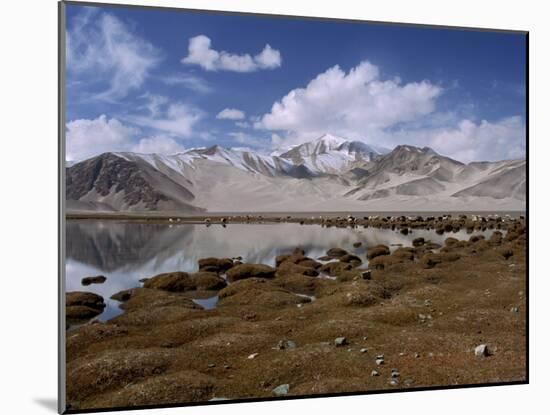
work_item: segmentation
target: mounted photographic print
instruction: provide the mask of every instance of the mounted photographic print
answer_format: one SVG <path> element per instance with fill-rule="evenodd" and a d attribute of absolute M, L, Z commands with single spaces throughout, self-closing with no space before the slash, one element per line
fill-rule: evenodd
<path fill-rule="evenodd" d="M 89 3 L 61 2 L 60 7 L 60 412 L 79 412 L 329 396 L 473 386 L 527 383 L 527 220 L 528 32 L 511 31 Z"/>

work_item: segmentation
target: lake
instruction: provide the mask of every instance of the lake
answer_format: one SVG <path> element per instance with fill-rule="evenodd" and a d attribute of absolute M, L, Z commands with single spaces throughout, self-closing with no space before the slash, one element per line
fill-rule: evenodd
<path fill-rule="evenodd" d="M 304 249 L 308 257 L 317 258 L 324 255 L 327 250 L 334 247 L 340 247 L 358 255 L 365 261 L 366 246 L 384 244 L 395 250 L 399 245 L 410 246 L 413 239 L 419 237 L 441 244 L 449 235 L 459 239 L 468 239 L 471 235 L 464 230 L 454 233 L 438 235 L 432 230 L 414 230 L 407 235 L 389 229 L 361 228 L 324 228 L 319 225 L 301 225 L 293 223 L 255 224 L 230 224 L 225 227 L 221 225 L 185 224 L 154 224 L 93 220 L 68 220 L 66 224 L 66 291 L 88 291 L 103 295 L 107 306 L 98 319 L 104 321 L 122 313 L 118 302 L 109 297 L 119 291 L 140 286 L 139 280 L 164 272 L 181 271 L 194 272 L 198 270 L 197 260 L 207 257 L 242 257 L 244 263 L 261 263 L 274 266 L 276 255 L 290 252 L 297 247 Z M 104 275 L 107 279 L 106 283 L 82 286 L 82 277 Z M 196 301 L 208 308 L 215 306 L 215 298 Z M 490 236 L 493 230 L 473 233 Z M 363 242 L 360 248 L 353 247 L 354 242 Z"/>

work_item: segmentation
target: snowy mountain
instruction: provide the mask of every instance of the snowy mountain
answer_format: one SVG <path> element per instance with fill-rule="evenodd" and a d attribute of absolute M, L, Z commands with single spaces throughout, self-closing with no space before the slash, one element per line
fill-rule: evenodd
<path fill-rule="evenodd" d="M 433 149 L 402 145 L 388 152 L 357 141 L 351 141 L 327 134 L 314 141 L 298 145 L 279 155 L 268 155 L 216 146 L 193 149 L 173 155 L 126 153 L 106 153 L 67 167 L 67 208 L 71 211 L 130 211 L 155 210 L 184 212 L 215 211 L 281 211 L 454 210 L 520 210 L 525 208 L 526 169 L 525 160 L 463 163 L 438 154 Z"/>
<path fill-rule="evenodd" d="M 351 168 L 354 164 L 363 163 L 370 161 L 375 157 L 383 153 L 382 151 L 359 141 L 348 141 L 344 138 L 328 134 L 325 134 L 316 140 L 296 146 L 280 155 L 281 158 L 290 160 L 294 165 L 302 165 L 306 167 L 311 171 L 317 173 L 332 173 L 336 174 L 347 168 Z"/>

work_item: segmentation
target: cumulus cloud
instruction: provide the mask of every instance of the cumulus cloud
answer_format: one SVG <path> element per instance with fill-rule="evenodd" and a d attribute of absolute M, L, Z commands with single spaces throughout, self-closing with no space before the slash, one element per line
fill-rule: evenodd
<path fill-rule="evenodd" d="M 124 151 L 128 149 L 131 144 L 133 139 L 139 131 L 135 128 L 124 125 L 118 120 L 114 118 L 109 119 L 106 115 L 101 115 L 95 119 L 79 119 L 71 121 L 66 124 L 66 159 L 69 161 L 76 161 L 85 159 L 92 156 L 111 151 Z"/>
<path fill-rule="evenodd" d="M 185 151 L 185 148 L 172 137 L 160 135 L 141 139 L 137 144 L 132 147 L 132 151 L 140 153 L 151 154 L 149 153 L 165 154 L 169 155 Z"/>
<path fill-rule="evenodd" d="M 437 111 L 437 99 L 443 92 L 442 88 L 427 80 L 403 84 L 399 79 L 384 80 L 380 78 L 379 68 L 366 60 L 346 73 L 337 65 L 318 75 L 303 88 L 293 89 L 280 100 L 275 102 L 270 111 L 254 122 L 254 128 L 273 131 L 271 142 L 273 148 L 284 148 L 317 138 L 327 132 L 351 139 L 364 141 L 370 144 L 391 148 L 399 144 L 408 144 L 431 147 L 440 153 L 464 162 L 479 160 L 498 160 L 525 157 L 525 123 L 521 117 L 515 116 L 493 121 L 484 120 L 479 122 L 460 117 L 455 113 L 445 113 Z"/>
<path fill-rule="evenodd" d="M 200 35 L 194 37 L 189 40 L 188 55 L 180 61 L 184 64 L 198 65 L 208 71 L 216 71 L 221 70 L 239 72 L 251 72 L 263 69 L 273 69 L 281 66 L 282 59 L 279 51 L 266 44 L 263 50 L 255 56 L 248 54 L 236 54 L 224 51 L 217 51 L 211 48 L 211 39 L 204 35 Z"/>
<path fill-rule="evenodd" d="M 466 119 L 460 120 L 457 124 L 443 128 L 412 130 L 402 130 L 390 133 L 384 136 L 383 140 L 389 143 L 398 144 L 411 144 L 419 146 L 429 146 L 439 153 L 467 163 L 473 161 L 492 161 L 510 159 L 524 158 L 526 153 L 526 127 L 522 117 L 514 116 L 492 122 L 485 120 L 477 122 Z"/>
<path fill-rule="evenodd" d="M 291 91 L 279 101 L 274 103 L 270 112 L 264 115 L 255 124 L 256 128 L 271 130 L 291 131 L 299 139 L 306 140 L 330 132 L 352 138 L 364 136 L 369 132 L 382 130 L 398 123 L 410 121 L 434 111 L 436 98 L 442 93 L 441 88 L 427 81 L 409 83 L 404 85 L 397 79 L 384 81 L 380 79 L 378 67 L 368 62 L 364 61 L 347 73 L 338 66 L 333 67 L 315 77 L 305 88 L 298 88 Z"/>
<path fill-rule="evenodd" d="M 225 108 L 225 109 L 219 112 L 216 117 L 218 119 L 237 120 L 241 120 L 245 118 L 245 113 L 242 111 L 237 109 L 231 108 Z"/>
<path fill-rule="evenodd" d="M 71 20 L 72 25 L 68 28 L 66 49 L 67 63 L 67 74 L 70 79 L 80 79 L 85 77 L 87 84 L 99 84 L 101 89 L 94 94 L 95 98 L 114 101 L 125 97 L 129 92 L 138 88 L 145 82 L 151 71 L 161 61 L 161 53 L 156 47 L 132 32 L 128 25 L 109 13 L 100 13 L 94 8 L 84 8 L 82 13 Z"/>

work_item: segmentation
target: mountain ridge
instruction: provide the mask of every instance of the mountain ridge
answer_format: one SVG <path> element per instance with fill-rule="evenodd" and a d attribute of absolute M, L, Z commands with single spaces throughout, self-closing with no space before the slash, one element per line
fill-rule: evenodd
<path fill-rule="evenodd" d="M 254 151 L 225 148 L 218 145 L 192 149 L 172 155 L 146 154 L 127 152 L 105 153 L 66 167 L 67 177 L 67 209 L 78 211 L 177 211 L 192 213 L 215 210 L 220 211 L 366 210 L 376 209 L 409 210 L 408 206 L 431 210 L 448 206 L 461 206 L 465 208 L 496 207 L 513 210 L 524 210 L 526 183 L 526 160 L 512 160 L 464 163 L 442 155 L 427 147 L 421 148 L 409 145 L 400 145 L 388 152 L 380 152 L 363 142 L 351 141 L 338 136 L 323 135 L 319 139 L 298 145 L 279 155 L 265 155 Z"/>

